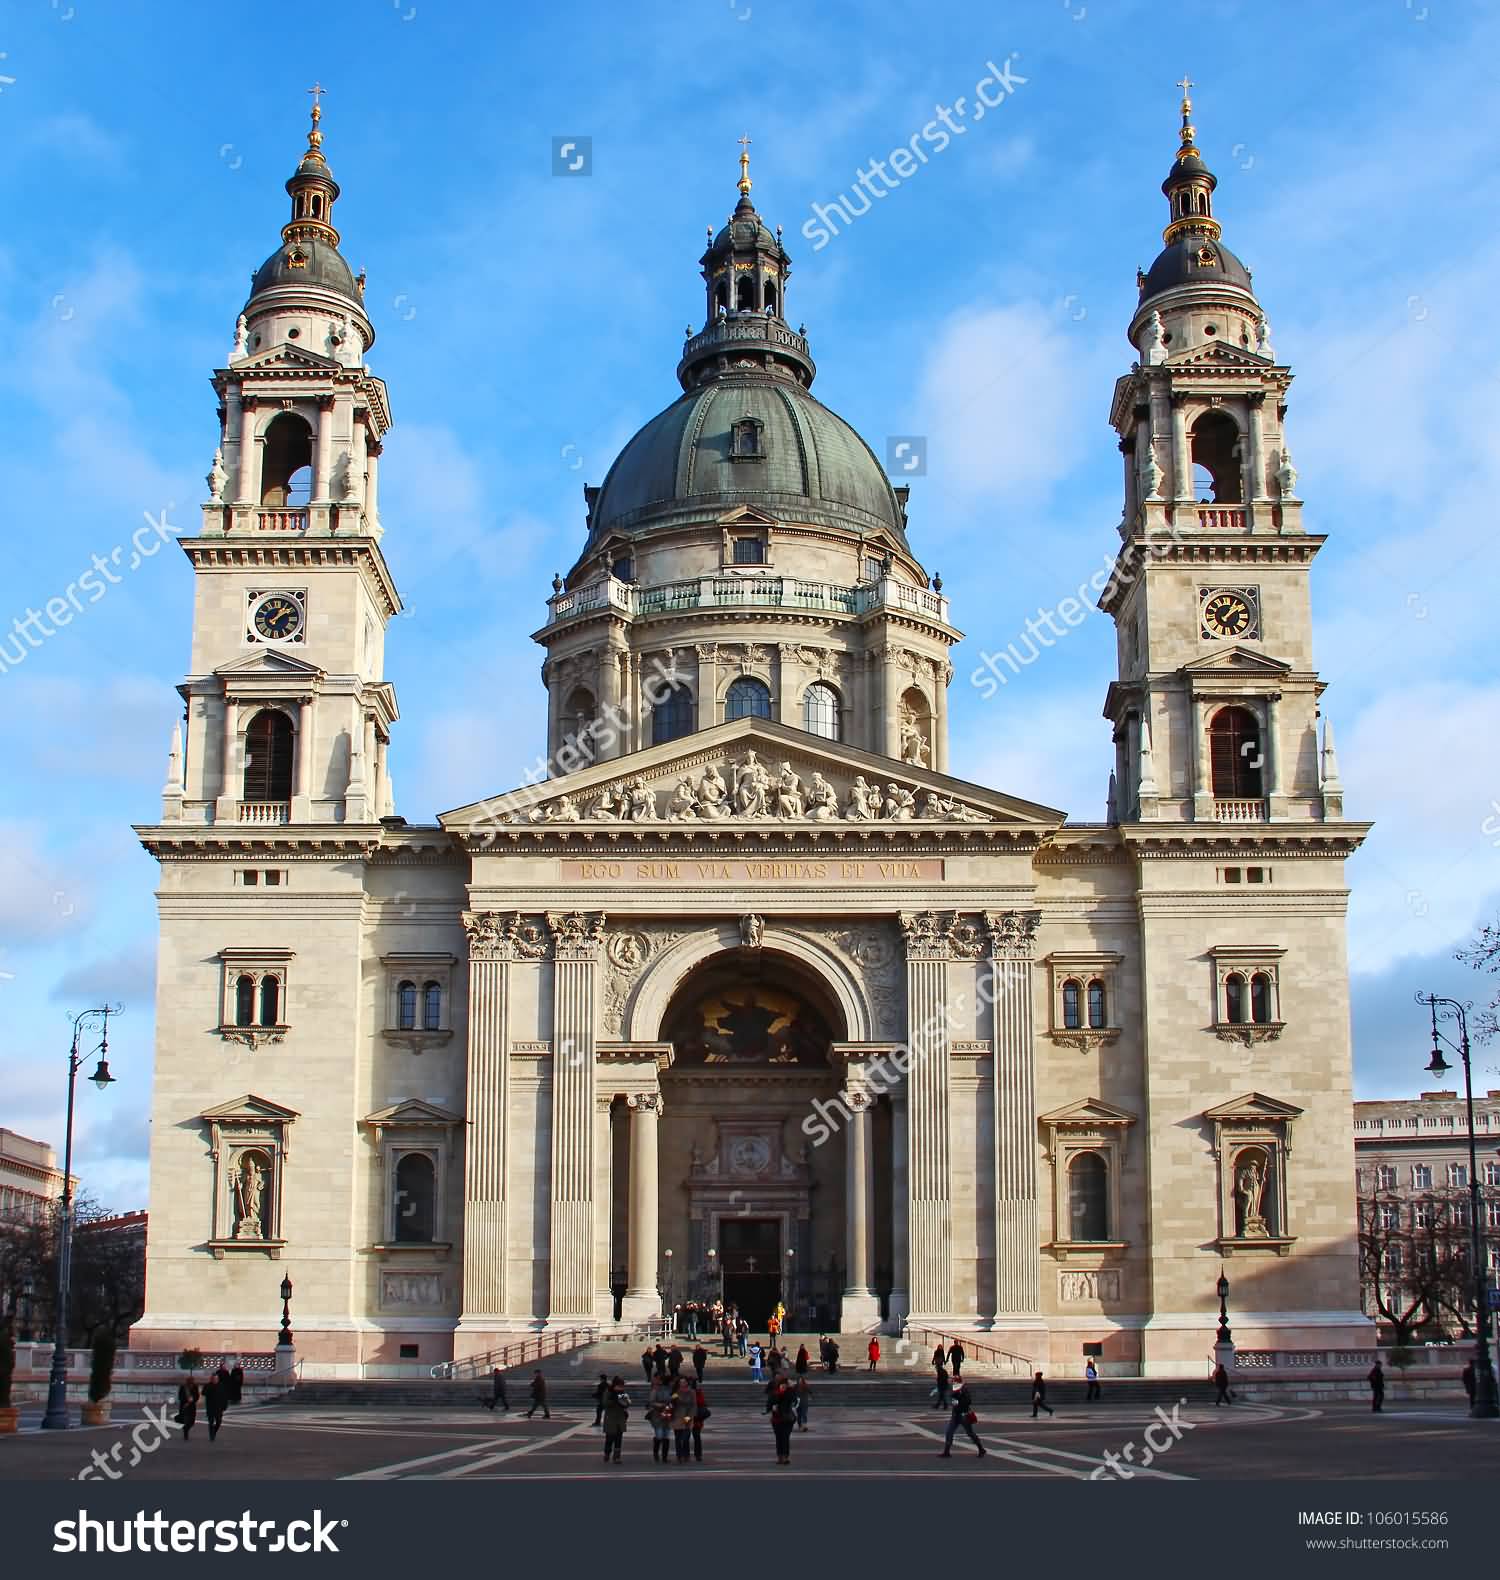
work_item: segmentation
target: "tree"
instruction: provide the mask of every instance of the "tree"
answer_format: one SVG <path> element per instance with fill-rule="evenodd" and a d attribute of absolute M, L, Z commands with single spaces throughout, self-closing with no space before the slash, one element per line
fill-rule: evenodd
<path fill-rule="evenodd" d="M 91 1345 L 97 1334 L 106 1331 L 121 1339 L 144 1309 L 144 1241 L 141 1233 L 104 1226 L 110 1216 L 91 1198 L 82 1194 L 75 1199 L 70 1292 L 69 1337 L 73 1344 Z M 58 1244 L 58 1210 L 56 1206 L 35 1217 L 17 1213 L 0 1218 L 0 1311 L 12 1313 L 37 1337 L 50 1336 L 54 1329 Z"/>
<path fill-rule="evenodd" d="M 1486 924 L 1479 929 L 1471 943 L 1465 948 L 1457 951 L 1454 958 L 1461 963 L 1490 975 L 1500 975 L 1500 924 Z M 1473 1024 L 1476 1037 L 1485 1041 L 1500 1032 L 1500 990 L 1496 991 L 1488 1003 L 1474 1018 Z"/>
<path fill-rule="evenodd" d="M 1469 1261 L 1469 1231 L 1466 1218 L 1467 1193 L 1429 1194 L 1407 1201 L 1393 1192 L 1378 1192 L 1359 1201 L 1362 1279 L 1378 1317 L 1392 1327 L 1394 1343 L 1403 1348 L 1419 1329 L 1443 1323 L 1445 1316 L 1456 1322 L 1462 1333 L 1469 1333 L 1473 1317 L 1473 1287 Z"/>

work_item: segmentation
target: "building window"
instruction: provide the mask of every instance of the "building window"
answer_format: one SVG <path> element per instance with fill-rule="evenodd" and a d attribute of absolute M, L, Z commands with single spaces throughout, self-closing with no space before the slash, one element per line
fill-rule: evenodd
<path fill-rule="evenodd" d="M 416 984 L 409 980 L 404 980 L 398 985 L 397 998 L 398 1005 L 397 1020 L 397 1030 L 412 1030 L 416 1029 L 417 1007 L 417 993 Z"/>
<path fill-rule="evenodd" d="M 447 1010 L 451 999 L 451 974 L 455 956 L 444 953 L 402 953 L 381 957 L 386 973 L 386 1007 L 383 1028 L 386 1041 L 417 1054 L 452 1039 Z"/>
<path fill-rule="evenodd" d="M 652 744 L 662 744 L 692 733 L 694 726 L 693 694 L 686 684 L 677 684 L 668 688 L 655 702 L 652 709 Z"/>
<path fill-rule="evenodd" d="M 1376 1190 L 1395 1190 L 1397 1186 L 1397 1171 L 1394 1165 L 1383 1164 L 1376 1167 Z"/>
<path fill-rule="evenodd" d="M 1233 419 L 1220 409 L 1202 414 L 1192 425 L 1190 443 L 1195 477 L 1204 479 L 1198 486 L 1206 489 L 1207 497 L 1204 502 L 1223 504 L 1241 503 L 1243 499 L 1242 470 L 1239 454 L 1239 430 Z"/>
<path fill-rule="evenodd" d="M 737 537 L 732 540 L 732 563 L 744 565 L 763 565 L 766 561 L 765 541 L 757 537 Z"/>
<path fill-rule="evenodd" d="M 1272 1020 L 1271 1007 L 1271 985 L 1269 976 L 1263 972 L 1257 972 L 1250 979 L 1250 1020 L 1256 1024 L 1267 1024 Z"/>
<path fill-rule="evenodd" d="M 1118 1037 L 1120 1022 L 1116 998 L 1119 955 L 1101 953 L 1059 952 L 1046 957 L 1051 979 L 1051 1016 L 1049 1033 L 1054 1039 L 1084 1051 Z"/>
<path fill-rule="evenodd" d="M 254 1025 L 255 1015 L 256 986 L 254 977 L 246 973 L 240 975 L 236 980 L 235 1014 L 234 1018 L 236 1026 L 247 1027 Z"/>
<path fill-rule="evenodd" d="M 1435 1220 L 1432 1201 L 1421 1201 L 1414 1204 L 1412 1214 L 1413 1228 L 1421 1230 L 1429 1230 L 1433 1228 Z"/>
<path fill-rule="evenodd" d="M 770 691 L 764 682 L 756 678 L 741 676 L 729 686 L 726 696 L 726 722 L 749 717 L 770 719 L 772 715 Z"/>
<path fill-rule="evenodd" d="M 1222 1040 L 1250 1043 L 1277 1039 L 1282 1029 L 1279 989 L 1279 958 L 1285 952 L 1278 948 L 1258 948 L 1250 946 L 1219 946 L 1211 950 L 1217 979 L 1217 998 L 1215 1028 Z"/>
<path fill-rule="evenodd" d="M 400 1155 L 395 1168 L 395 1193 L 393 1205 L 394 1240 L 399 1243 L 430 1243 L 434 1240 L 435 1222 L 436 1173 L 434 1159 L 426 1153 L 411 1152 Z"/>
<path fill-rule="evenodd" d="M 1237 972 L 1226 977 L 1224 987 L 1224 1019 L 1231 1024 L 1241 1024 L 1249 1020 L 1245 1010 L 1245 979 Z"/>
<path fill-rule="evenodd" d="M 1500 1187 L 1500 1162 L 1487 1162 L 1483 1167 L 1483 1178 L 1485 1186 Z"/>
<path fill-rule="evenodd" d="M 1448 1163 L 1446 1172 L 1447 1183 L 1450 1188 L 1467 1188 L 1469 1183 L 1469 1174 L 1467 1165 L 1460 1163 Z"/>
<path fill-rule="evenodd" d="M 764 454 L 761 425 L 756 419 L 747 417 L 734 422 L 732 429 L 731 454 L 734 459 L 755 459 L 762 458 Z"/>
<path fill-rule="evenodd" d="M 803 728 L 809 733 L 836 742 L 840 737 L 840 719 L 839 696 L 832 686 L 818 681 L 807 688 L 803 701 Z"/>
<path fill-rule="evenodd" d="M 1467 1228 L 1472 1227 L 1471 1202 L 1466 1198 L 1461 1198 L 1453 1201 L 1453 1220 L 1456 1227 Z"/>
<path fill-rule="evenodd" d="M 1390 1274 L 1400 1275 L 1404 1270 L 1404 1262 L 1403 1247 L 1397 1244 L 1385 1247 L 1384 1260 L 1385 1268 Z M 1385 1228 L 1394 1228 L 1398 1227 L 1397 1223 L 1383 1224 Z"/>
<path fill-rule="evenodd" d="M 1101 1029 L 1107 1025 L 1106 1010 L 1105 987 L 1101 979 L 1096 978 L 1090 981 L 1087 992 L 1088 1014 L 1088 1021 L 1090 1029 Z"/>
<path fill-rule="evenodd" d="M 1213 796 L 1221 800 L 1247 799 L 1258 800 L 1263 796 L 1261 726 L 1251 710 L 1236 706 L 1220 708 L 1214 715 L 1208 728 Z"/>
<path fill-rule="evenodd" d="M 278 709 L 263 709 L 255 715 L 246 731 L 242 799 L 248 802 L 282 802 L 290 800 L 293 774 L 293 732 L 290 718 Z"/>
<path fill-rule="evenodd" d="M 427 1031 L 438 1031 L 442 1025 L 442 988 L 440 983 L 430 980 L 424 984 L 422 998 L 422 1030 Z"/>
<path fill-rule="evenodd" d="M 224 1039 L 242 1042 L 253 1047 L 264 1041 L 281 1042 L 287 1029 L 286 981 L 292 951 L 271 949 L 227 949 L 220 952 L 223 981 L 219 1030 Z"/>
<path fill-rule="evenodd" d="M 1379 1207 L 1379 1223 L 1382 1230 L 1387 1231 L 1397 1231 L 1400 1226 L 1400 1209 L 1395 1203 L 1382 1203 Z"/>
<path fill-rule="evenodd" d="M 268 973 L 261 978 L 259 995 L 260 1001 L 260 1011 L 259 1024 L 263 1027 L 272 1027 L 279 1024 L 280 983 L 274 974 Z"/>
<path fill-rule="evenodd" d="M 308 503 L 311 493 L 312 432 L 308 423 L 296 414 L 282 412 L 267 426 L 262 441 L 262 474 L 261 505 L 281 509 L 304 507 Z"/>
<path fill-rule="evenodd" d="M 1106 1241 L 1110 1239 L 1108 1223 L 1108 1172 L 1104 1159 L 1096 1152 L 1080 1152 L 1072 1159 L 1068 1171 L 1069 1218 L 1071 1240 L 1075 1242 Z"/>
<path fill-rule="evenodd" d="M 1081 1012 L 1081 993 L 1080 984 L 1072 979 L 1063 983 L 1062 992 L 1062 1022 L 1064 1029 L 1072 1030 L 1082 1028 Z"/>
<path fill-rule="evenodd" d="M 1411 1184 L 1413 1189 L 1420 1190 L 1427 1190 L 1432 1188 L 1433 1182 L 1432 1168 L 1425 1164 L 1413 1164 L 1411 1170 Z"/>

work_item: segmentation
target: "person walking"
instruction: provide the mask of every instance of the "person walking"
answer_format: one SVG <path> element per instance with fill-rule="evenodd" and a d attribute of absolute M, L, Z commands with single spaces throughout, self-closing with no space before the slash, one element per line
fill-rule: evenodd
<path fill-rule="evenodd" d="M 804 1373 L 798 1379 L 795 1385 L 795 1402 L 798 1431 L 805 1432 L 809 1430 L 808 1421 L 811 1387 L 807 1377 Z"/>
<path fill-rule="evenodd" d="M 805 1343 L 800 1343 L 794 1362 L 794 1371 L 798 1377 L 805 1377 L 810 1368 L 810 1356 Z"/>
<path fill-rule="evenodd" d="M 620 1463 L 623 1439 L 628 1423 L 630 1400 L 622 1377 L 617 1376 L 612 1379 L 605 1397 L 603 1416 L 604 1438 L 604 1458 L 606 1462 Z"/>
<path fill-rule="evenodd" d="M 1385 1375 L 1381 1361 L 1377 1359 L 1367 1376 L 1367 1380 L 1371 1390 L 1373 1412 L 1382 1413 L 1385 1388 Z"/>
<path fill-rule="evenodd" d="M 610 1383 L 606 1373 L 601 1373 L 593 1394 L 596 1405 L 595 1427 L 601 1427 Z"/>
<path fill-rule="evenodd" d="M 668 1464 L 671 1442 L 672 1400 L 671 1390 L 664 1377 L 657 1377 L 651 1388 L 648 1415 L 653 1434 L 653 1460 Z"/>
<path fill-rule="evenodd" d="M 1032 1396 L 1033 1411 L 1032 1418 L 1036 1420 L 1039 1410 L 1045 1410 L 1049 1417 L 1056 1413 L 1046 1402 L 1046 1384 L 1043 1372 L 1039 1370 L 1034 1373 Z"/>
<path fill-rule="evenodd" d="M 641 1362 L 645 1385 L 649 1390 L 655 1368 L 655 1357 L 649 1342 L 641 1357 Z"/>
<path fill-rule="evenodd" d="M 497 1366 L 492 1369 L 491 1379 L 492 1389 L 490 1400 L 480 1400 L 493 1413 L 498 1404 L 504 1413 L 509 1414 L 509 1407 L 503 1371 Z"/>
<path fill-rule="evenodd" d="M 550 1409 L 548 1403 L 546 1378 L 538 1368 L 533 1374 L 530 1386 L 531 1407 L 526 1413 L 526 1418 L 531 1419 L 537 1410 L 541 1408 L 545 1419 L 550 1419 Z"/>
<path fill-rule="evenodd" d="M 943 1344 L 939 1342 L 935 1347 L 932 1358 L 932 1363 L 934 1370 L 942 1369 L 946 1370 L 947 1352 Z"/>
<path fill-rule="evenodd" d="M 691 1435 L 696 1409 L 696 1388 L 684 1379 L 679 1378 L 671 1387 L 671 1424 L 675 1445 L 677 1464 L 688 1463 L 691 1451 Z"/>
<path fill-rule="evenodd" d="M 680 1374 L 684 1359 L 683 1354 L 679 1346 L 674 1343 L 667 1357 L 667 1371 L 670 1379 L 675 1381 Z"/>
<path fill-rule="evenodd" d="M 1471 1411 L 1473 1407 L 1476 1391 L 1476 1377 L 1474 1364 L 1471 1359 L 1464 1366 L 1461 1373 L 1461 1380 Z"/>
<path fill-rule="evenodd" d="M 840 1348 L 836 1340 L 830 1338 L 828 1342 L 828 1352 L 827 1369 L 829 1373 L 837 1373 L 839 1365 Z"/>
<path fill-rule="evenodd" d="M 959 1339 L 955 1337 L 948 1351 L 948 1360 L 953 1379 L 958 1382 L 961 1378 L 962 1366 L 966 1357 L 966 1353 Z"/>
<path fill-rule="evenodd" d="M 985 1457 L 986 1451 L 976 1431 L 977 1419 L 968 1385 L 960 1381 L 952 1394 L 950 1416 L 945 1435 L 945 1445 L 939 1457 L 951 1457 L 952 1441 L 961 1426 L 975 1446 L 979 1457 Z"/>
<path fill-rule="evenodd" d="M 653 1352 L 653 1359 L 655 1374 L 659 1379 L 666 1376 L 668 1357 L 665 1347 L 658 1341 Z"/>
<path fill-rule="evenodd" d="M 935 1382 L 933 1393 L 937 1409 L 942 1410 L 949 1407 L 951 1390 L 949 1374 L 944 1364 L 940 1362 L 936 1365 Z"/>
<path fill-rule="evenodd" d="M 762 1366 L 762 1350 L 760 1345 L 757 1341 L 749 1344 L 748 1349 L 748 1356 L 752 1381 L 759 1383 L 764 1381 Z"/>
<path fill-rule="evenodd" d="M 880 1347 L 878 1338 L 872 1337 L 867 1347 L 868 1371 L 873 1374 L 877 1371 L 880 1358 Z"/>
<path fill-rule="evenodd" d="M 1228 1372 L 1220 1362 L 1215 1368 L 1212 1378 L 1216 1390 L 1215 1407 L 1233 1405 L 1233 1395 L 1230 1388 Z"/>
<path fill-rule="evenodd" d="M 240 1404 L 242 1400 L 244 1381 L 244 1372 L 242 1364 L 237 1360 L 229 1375 L 228 1402 L 232 1407 Z"/>
<path fill-rule="evenodd" d="M 706 1395 L 700 1384 L 693 1389 L 693 1417 L 691 1431 L 693 1453 L 695 1461 L 701 1462 L 703 1457 L 702 1438 L 703 1427 L 711 1413 L 706 1399 Z"/>
<path fill-rule="evenodd" d="M 736 1336 L 739 1356 L 743 1359 L 746 1355 L 749 1333 L 749 1322 L 742 1314 L 736 1321 Z"/>
<path fill-rule="evenodd" d="M 1102 1399 L 1102 1393 L 1097 1365 L 1091 1356 L 1086 1362 L 1085 1373 L 1087 1385 L 1086 1392 L 1086 1403 Z"/>
<path fill-rule="evenodd" d="M 223 1377 L 217 1372 L 211 1376 L 203 1387 L 202 1396 L 208 1428 L 209 1441 L 214 1441 L 222 1424 L 228 1402 L 227 1371 L 220 1367 Z"/>
<path fill-rule="evenodd" d="M 189 1375 L 179 1386 L 177 1396 L 178 1408 L 175 1420 L 182 1428 L 182 1439 L 186 1442 L 196 1421 L 199 1393 L 198 1383 Z"/>
<path fill-rule="evenodd" d="M 706 1368 L 706 1363 L 709 1356 L 707 1350 L 700 1341 L 692 1352 L 692 1357 L 695 1384 L 701 1384 Z"/>
<path fill-rule="evenodd" d="M 796 1405 L 793 1391 L 784 1379 L 774 1390 L 766 1406 L 771 1420 L 778 1464 L 789 1465 L 791 1436 L 796 1420 Z"/>

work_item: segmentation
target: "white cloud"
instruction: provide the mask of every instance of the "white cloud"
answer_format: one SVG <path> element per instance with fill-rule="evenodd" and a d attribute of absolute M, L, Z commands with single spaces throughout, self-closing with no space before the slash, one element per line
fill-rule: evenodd
<path fill-rule="evenodd" d="M 0 940 L 15 949 L 40 944 L 80 925 L 92 907 L 91 885 L 86 884 L 82 874 L 48 853 L 45 826 L 36 821 L 0 820 L 0 871 L 5 874 L 0 886 Z"/>
<path fill-rule="evenodd" d="M 966 721 L 952 730 L 949 772 L 962 778 L 1064 811 L 1073 821 L 1104 821 L 1108 774 L 1113 758 L 1109 723 L 1100 716 L 1097 692 L 1081 690 L 1009 697 L 1003 688 L 992 700 L 976 704 Z"/>

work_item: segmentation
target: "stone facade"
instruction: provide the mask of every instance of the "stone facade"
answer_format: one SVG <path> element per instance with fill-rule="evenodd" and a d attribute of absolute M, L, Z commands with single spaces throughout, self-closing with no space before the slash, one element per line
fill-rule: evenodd
<path fill-rule="evenodd" d="M 590 502 L 586 547 L 546 610 L 547 780 L 412 825 L 392 814 L 386 755 L 398 715 L 382 646 L 399 599 L 381 553 L 373 463 L 388 419 L 383 388 L 362 365 L 374 330 L 303 212 L 332 186 L 318 146 L 293 179 L 294 221 L 260 275 L 219 387 L 226 400 L 202 535 L 184 545 L 199 582 L 184 738 L 174 738 L 161 820 L 138 831 L 160 863 L 161 937 L 148 1303 L 136 1343 L 266 1347 L 282 1275 L 294 1277 L 297 1344 L 308 1363 L 348 1371 L 482 1354 L 516 1331 L 642 1320 L 675 1301 L 722 1292 L 758 1316 L 780 1297 L 804 1325 L 975 1330 L 1053 1371 L 1077 1370 L 1089 1341 L 1118 1372 L 1199 1373 L 1213 1337 L 1219 1267 L 1233 1262 L 1235 1338 L 1250 1347 L 1356 1346 L 1372 1336 L 1358 1309 L 1343 865 L 1366 831 L 1344 820 L 1331 736 L 1318 743 L 1307 575 L 1320 539 L 1305 533 L 1280 426 L 1291 372 L 1273 359 L 1248 283 L 1168 279 L 1131 323 L 1137 361 L 1115 396 L 1127 481 L 1118 563 L 1100 602 L 1121 628 L 1120 671 L 1105 700 L 1118 743 L 1108 822 L 1093 824 L 948 774 L 947 697 L 959 633 L 907 541 L 906 503 L 855 434 L 813 399 L 807 340 L 782 320 L 788 259 L 753 210 L 743 169 L 740 207 L 702 259 L 710 316 L 678 366 L 684 396 L 634 440 Z M 286 453 L 310 468 L 307 510 L 282 497 Z M 1195 500 L 1197 455 L 1219 468 L 1219 503 Z M 1240 503 L 1218 450 L 1227 422 L 1238 436 Z M 304 421 L 289 442 L 246 410 Z"/>

